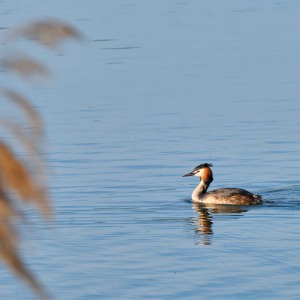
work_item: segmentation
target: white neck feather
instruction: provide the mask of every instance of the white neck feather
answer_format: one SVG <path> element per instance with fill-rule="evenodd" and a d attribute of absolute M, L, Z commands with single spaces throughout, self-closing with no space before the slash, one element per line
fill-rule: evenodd
<path fill-rule="evenodd" d="M 210 184 L 209 182 L 205 182 L 201 180 L 199 184 L 195 189 L 192 194 L 192 199 L 195 200 L 199 200 L 203 194 L 205 194 Z"/>

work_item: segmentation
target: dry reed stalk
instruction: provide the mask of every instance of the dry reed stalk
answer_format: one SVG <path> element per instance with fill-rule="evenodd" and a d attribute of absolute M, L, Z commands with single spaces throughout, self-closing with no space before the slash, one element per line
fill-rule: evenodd
<path fill-rule="evenodd" d="M 34 203 L 38 206 L 40 210 L 45 216 L 50 217 L 51 211 L 45 187 L 39 185 L 32 177 L 26 168 L 25 164 L 18 159 L 7 144 L 0 142 L 0 227 L 0 257 L 6 264 L 9 268 L 26 281 L 37 293 L 42 299 L 49 299 L 49 298 L 39 282 L 26 267 L 18 252 L 19 244 L 19 240 L 17 230 L 13 224 L 13 219 L 21 216 L 21 214 L 16 206 L 16 200 L 18 199 L 22 202 Z"/>
<path fill-rule="evenodd" d="M 28 122 L 30 123 L 29 127 L 31 128 L 32 132 L 32 136 L 34 140 L 40 139 L 42 137 L 43 131 L 43 123 L 41 117 L 37 111 L 33 108 L 28 99 L 27 99 L 16 91 L 9 89 L 4 89 L 3 92 L 4 97 L 6 97 L 10 101 L 16 104 L 20 109 L 27 117 Z"/>
<path fill-rule="evenodd" d="M 18 122 L 12 117 L 0 119 L 0 128 L 5 129 L 10 133 L 11 137 L 21 145 L 21 149 L 29 154 L 26 160 L 21 160 L 15 153 L 11 146 L 2 140 L 0 140 L 0 258 L 7 266 L 24 280 L 36 291 L 40 298 L 45 299 L 50 299 L 37 279 L 26 267 L 19 254 L 19 237 L 15 226 L 13 220 L 22 216 L 20 209 L 24 210 L 24 204 L 32 204 L 36 206 L 43 215 L 48 219 L 51 215 L 51 207 L 49 201 L 47 188 L 44 180 L 42 180 L 45 172 L 43 166 L 39 148 L 43 134 L 43 123 L 39 114 L 32 106 L 29 101 L 19 93 L 14 90 L 8 89 L 2 89 L 1 95 L 9 101 L 17 105 L 18 109 L 26 116 L 27 124 L 25 132 L 23 123 Z M 55 20 L 48 20 L 34 22 L 18 28 L 9 32 L 7 36 L 11 39 L 20 38 L 35 40 L 39 43 L 51 49 L 56 48 L 63 40 L 81 38 L 81 35 L 71 26 L 63 22 Z M 48 68 L 26 55 L 19 55 L 0 58 L 0 64 L 8 70 L 18 74 L 27 79 L 28 78 L 45 76 L 49 74 Z M 27 132 L 30 127 L 30 134 Z M 34 169 L 34 173 L 30 171 Z"/>
<path fill-rule="evenodd" d="M 46 188 L 41 186 L 34 180 L 32 175 L 28 171 L 24 163 L 17 159 L 17 158 L 8 146 L 4 143 L 0 143 L 0 185 L 3 190 L 12 191 L 22 201 L 26 201 L 36 203 L 39 207 L 42 213 L 46 216 L 50 216 L 50 207 L 47 198 Z"/>
<path fill-rule="evenodd" d="M 47 19 L 49 20 L 36 21 L 24 26 L 22 26 L 11 31 L 8 36 L 8 39 L 23 38 L 36 41 L 41 44 L 50 49 L 55 49 L 63 42 L 67 40 L 74 39 L 80 40 L 82 37 L 81 33 L 71 26 L 59 20 L 53 19 Z"/>
<path fill-rule="evenodd" d="M 14 72 L 19 75 L 24 79 L 31 79 L 34 77 L 43 77 L 47 78 L 50 77 L 50 73 L 48 69 L 42 64 L 27 55 L 21 54 L 16 55 L 15 53 L 15 55 L 11 55 L 3 60 L 1 64 L 3 68 Z"/>

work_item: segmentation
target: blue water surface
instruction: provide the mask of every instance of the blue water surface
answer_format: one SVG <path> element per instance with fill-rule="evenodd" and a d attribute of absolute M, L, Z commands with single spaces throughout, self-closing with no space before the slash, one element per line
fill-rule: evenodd
<path fill-rule="evenodd" d="M 47 129 L 44 150 L 49 168 L 49 185 L 55 214 L 52 222 L 46 223 L 33 211 L 29 210 L 30 223 L 19 228 L 23 238 L 21 250 L 28 265 L 40 279 L 54 299 L 255 299 L 300 299 L 299 223 L 300 191 L 299 171 L 300 77 L 299 3 L 295 1 L 138 1 L 63 1 L 59 4 L 52 1 L 13 1 L 1 2 L 1 32 L 25 21 L 51 16 L 70 22 L 86 36 L 84 41 L 67 45 L 52 54 L 26 42 L 16 45 L 38 57 L 53 70 L 54 78 L 50 83 L 23 84 L 9 74 L 0 73 L 2 84 L 15 87 L 27 95 L 43 115 Z M 213 162 L 214 180 L 210 188 L 227 187 L 240 187 L 262 195 L 265 203 L 256 207 L 204 208 L 191 204 L 190 195 L 198 182 L 196 178 L 181 178 L 197 165 L 205 162 Z M 2 267 L 0 299 L 36 299 L 31 290 Z M 9 45 L 4 45 L 4 51 L 9 51 Z"/>

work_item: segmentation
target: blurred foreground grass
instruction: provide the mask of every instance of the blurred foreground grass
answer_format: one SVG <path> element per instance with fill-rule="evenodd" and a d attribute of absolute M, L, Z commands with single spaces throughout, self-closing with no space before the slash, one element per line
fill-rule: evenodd
<path fill-rule="evenodd" d="M 7 266 L 29 284 L 42 299 L 49 299 L 49 297 L 37 279 L 26 266 L 19 253 L 19 243 L 20 239 L 14 221 L 18 217 L 22 222 L 22 211 L 26 210 L 28 204 L 35 206 L 46 219 L 51 218 L 52 212 L 48 194 L 44 168 L 40 150 L 43 136 L 44 128 L 41 116 L 20 92 L 1 86 L 0 90 L 2 101 L 7 101 L 14 104 L 19 112 L 25 116 L 25 122 L 20 122 L 13 111 L 12 116 L 0 115 L 0 132 L 6 132 L 15 143 L 11 143 L 0 136 L 0 258 Z M 81 34 L 71 26 L 59 20 L 49 19 L 29 23 L 14 29 L 9 29 L 1 39 L 3 45 L 19 39 L 27 39 L 51 50 L 55 50 L 63 42 L 70 39 L 81 39 Z M 34 77 L 44 77 L 49 75 L 49 68 L 27 54 L 17 52 L 0 58 L 0 66 L 3 72 L 12 72 L 24 79 L 30 79 Z M 22 161 L 16 151 L 26 153 L 30 155 L 22 155 Z"/>

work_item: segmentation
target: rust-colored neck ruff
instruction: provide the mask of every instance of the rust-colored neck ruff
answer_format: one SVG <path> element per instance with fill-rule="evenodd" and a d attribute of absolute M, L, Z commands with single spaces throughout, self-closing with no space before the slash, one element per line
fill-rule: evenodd
<path fill-rule="evenodd" d="M 208 167 L 201 169 L 200 178 L 201 180 L 209 186 L 209 185 L 213 180 L 213 175 L 212 170 Z"/>

